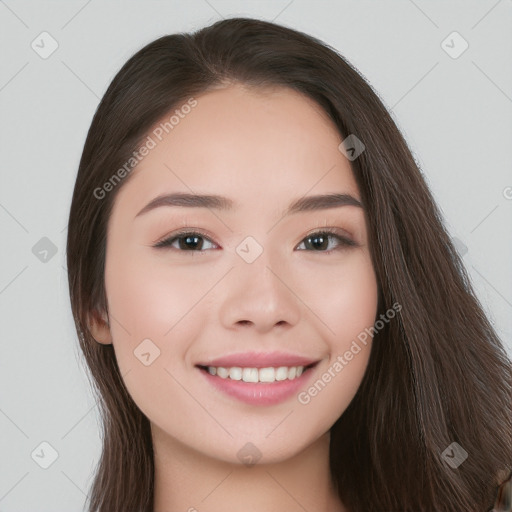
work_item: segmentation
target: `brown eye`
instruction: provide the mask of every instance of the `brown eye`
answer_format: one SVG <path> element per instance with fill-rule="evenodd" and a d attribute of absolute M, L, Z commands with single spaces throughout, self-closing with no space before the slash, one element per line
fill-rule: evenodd
<path fill-rule="evenodd" d="M 330 252 L 348 247 L 357 245 L 354 241 L 340 234 L 333 230 L 324 230 L 315 232 L 307 236 L 307 237 L 300 243 L 313 248 L 309 250 L 316 252 Z M 333 249 L 330 243 L 332 239 L 337 240 L 337 244 Z"/>
<path fill-rule="evenodd" d="M 158 248 L 169 247 L 181 251 L 191 251 L 202 252 L 204 249 L 205 242 L 215 245 L 211 240 L 202 234 L 197 232 L 182 232 L 173 235 L 155 244 L 154 247 Z M 177 246 L 175 245 L 177 241 Z"/>

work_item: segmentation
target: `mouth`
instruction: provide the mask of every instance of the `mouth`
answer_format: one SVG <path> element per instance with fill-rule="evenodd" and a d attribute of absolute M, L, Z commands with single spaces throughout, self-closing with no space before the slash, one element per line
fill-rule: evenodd
<path fill-rule="evenodd" d="M 284 366 L 219 366 L 199 364 L 195 366 L 204 378 L 208 386 L 230 400 L 235 399 L 238 403 L 242 402 L 254 406 L 268 406 L 278 404 L 297 396 L 301 389 L 305 388 L 307 384 L 313 377 L 315 368 L 321 361 L 316 361 L 304 365 Z"/>
<path fill-rule="evenodd" d="M 241 381 L 247 383 L 271 383 L 285 381 L 290 381 L 300 377 L 301 375 L 317 365 L 318 361 L 305 366 L 301 365 L 295 366 L 286 366 L 248 367 L 233 366 L 229 367 L 217 366 L 195 365 L 201 370 L 211 375 L 224 379 L 235 381 Z"/>

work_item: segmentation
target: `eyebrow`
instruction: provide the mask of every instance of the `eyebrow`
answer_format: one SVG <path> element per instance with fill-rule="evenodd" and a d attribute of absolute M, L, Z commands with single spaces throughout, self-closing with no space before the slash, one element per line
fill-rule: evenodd
<path fill-rule="evenodd" d="M 206 208 L 227 211 L 233 210 L 236 206 L 235 202 L 226 197 L 217 195 L 201 195 L 185 193 L 175 193 L 171 194 L 167 194 L 156 197 L 140 210 L 136 217 L 138 217 L 150 211 L 162 206 L 173 207 Z M 362 203 L 350 194 L 343 193 L 341 194 L 336 193 L 332 194 L 308 196 L 300 198 L 291 203 L 287 210 L 285 211 L 284 216 L 304 212 L 321 210 L 345 206 L 354 206 L 363 208 Z"/>

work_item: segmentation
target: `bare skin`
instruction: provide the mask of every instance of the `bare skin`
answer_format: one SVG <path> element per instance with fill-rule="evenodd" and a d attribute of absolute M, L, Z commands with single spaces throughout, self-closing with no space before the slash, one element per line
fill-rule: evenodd
<path fill-rule="evenodd" d="M 290 204 L 300 198 L 323 194 L 346 194 L 361 199 L 348 159 L 337 148 L 342 140 L 334 125 L 318 105 L 291 89 L 254 90 L 234 84 L 196 97 L 197 105 L 143 159 L 116 197 L 108 229 L 105 281 L 110 322 L 93 321 L 91 328 L 97 342 L 112 343 L 128 390 L 151 424 L 155 455 L 155 512 L 195 511 L 283 511 L 348 512 L 334 490 L 329 469 L 329 429 L 346 409 L 363 379 L 371 349 L 371 339 L 338 371 L 332 371 L 338 356 L 345 354 L 359 334 L 374 323 L 377 310 L 377 284 L 369 250 L 364 208 L 352 204 L 283 215 Z M 318 360 L 300 391 L 310 399 L 299 401 L 298 393 L 273 405 L 245 403 L 214 388 L 196 364 L 210 359 L 241 352 L 268 352 L 278 350 Z M 231 210 L 163 205 L 137 215 L 155 197 L 176 192 L 223 195 L 236 203 Z M 184 244 L 183 235 L 165 247 L 153 247 L 160 240 L 176 237 L 182 227 L 200 237 L 194 251 Z M 330 234 L 324 247 L 307 241 L 327 227 L 356 244 L 348 246 Z M 263 250 L 250 264 L 236 251 L 247 236 L 258 242 L 248 250 Z M 133 354 L 146 338 L 151 354 L 157 348 L 161 353 L 147 366 Z M 249 444 L 257 448 L 257 463 L 246 464 L 239 452 Z M 308 388 L 328 373 L 328 382 L 318 393 L 308 394 Z"/>

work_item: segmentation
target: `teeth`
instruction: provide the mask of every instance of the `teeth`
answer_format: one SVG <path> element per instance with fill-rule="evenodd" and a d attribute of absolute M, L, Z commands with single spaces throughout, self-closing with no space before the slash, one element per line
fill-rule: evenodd
<path fill-rule="evenodd" d="M 216 375 L 221 378 L 225 379 L 228 378 L 234 380 L 241 380 L 245 382 L 252 383 L 262 382 L 269 383 L 277 381 L 292 380 L 300 376 L 304 371 L 304 366 L 286 367 L 285 366 L 276 368 L 272 367 L 260 368 L 249 368 L 233 367 L 229 368 L 208 366 L 207 371 L 212 375 Z"/>
<path fill-rule="evenodd" d="M 254 383 L 258 382 L 258 369 L 254 368 L 243 368 L 242 373 L 242 380 L 245 382 L 252 382 Z"/>
<path fill-rule="evenodd" d="M 242 369 L 239 367 L 233 367 L 229 369 L 229 378 L 233 380 L 241 380 L 242 378 Z"/>
<path fill-rule="evenodd" d="M 275 380 L 280 381 L 284 380 L 288 378 L 288 368 L 286 367 L 279 367 L 275 372 Z"/>
<path fill-rule="evenodd" d="M 229 370 L 223 367 L 218 367 L 216 370 L 217 376 L 221 377 L 222 378 L 227 378 L 229 375 Z"/>
<path fill-rule="evenodd" d="M 258 374 L 260 383 L 261 382 L 273 382 L 276 380 L 275 377 L 275 369 L 271 367 L 267 368 L 265 368 L 259 369 Z"/>

